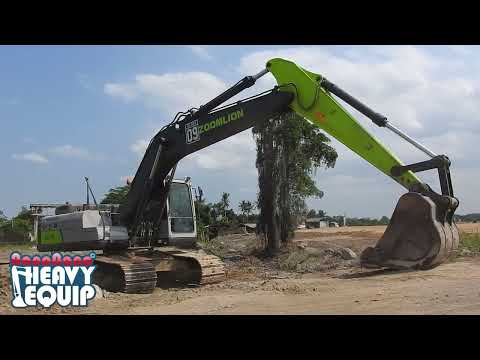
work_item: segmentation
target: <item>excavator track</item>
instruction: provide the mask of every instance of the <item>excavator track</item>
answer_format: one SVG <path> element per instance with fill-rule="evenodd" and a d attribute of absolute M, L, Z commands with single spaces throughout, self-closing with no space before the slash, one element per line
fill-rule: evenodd
<path fill-rule="evenodd" d="M 199 286 L 224 281 L 226 276 L 224 264 L 218 257 L 193 250 L 187 250 L 170 247 L 159 247 L 151 249 L 133 249 L 121 254 L 99 255 L 95 261 L 97 267 L 94 273 L 94 282 L 102 288 L 112 292 L 137 293 L 152 293 L 157 285 L 169 284 L 169 286 L 188 285 L 195 285 Z"/>
<path fill-rule="evenodd" d="M 189 262 L 191 266 L 191 270 L 194 274 L 197 273 L 196 281 L 197 281 L 199 285 L 203 285 L 216 283 L 224 281 L 226 277 L 225 267 L 221 259 L 216 256 L 203 253 L 199 251 L 192 250 L 188 251 L 183 249 L 173 248 L 175 249 L 165 249 L 159 248 L 160 252 L 167 254 L 178 260 L 183 260 Z"/>
<path fill-rule="evenodd" d="M 94 261 L 97 267 L 94 273 L 94 282 L 102 288 L 113 292 L 136 293 L 151 293 L 155 289 L 157 281 L 157 276 L 156 271 L 150 259 L 134 256 L 120 255 L 108 256 L 100 256 Z"/>

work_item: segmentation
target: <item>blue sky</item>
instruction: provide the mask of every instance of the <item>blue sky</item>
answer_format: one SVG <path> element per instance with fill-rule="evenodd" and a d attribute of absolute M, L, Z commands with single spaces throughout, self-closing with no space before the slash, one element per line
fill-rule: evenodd
<path fill-rule="evenodd" d="M 123 185 L 125 176 L 133 175 L 149 140 L 178 111 L 202 104 L 247 74 L 257 73 L 269 58 L 279 56 L 295 61 L 303 67 L 322 74 L 385 115 L 396 125 L 422 141 L 435 152 L 448 154 L 454 163 L 452 167 L 454 186 L 461 203 L 459 213 L 479 211 L 478 170 L 475 160 L 480 156 L 477 146 L 479 131 L 479 47 L 449 46 L 422 47 L 414 46 L 285 46 L 0 46 L 0 163 L 3 175 L 0 190 L 0 207 L 9 217 L 17 213 L 21 206 L 36 202 L 82 202 L 85 198 L 83 177 L 88 176 L 99 200 L 110 187 Z M 336 169 L 318 170 L 316 177 L 319 187 L 327 193 L 323 199 L 309 199 L 309 205 L 333 215 L 346 212 L 350 216 L 389 216 L 403 189 L 332 139 L 339 153 Z M 191 176 L 195 185 L 202 186 L 208 201 L 216 201 L 224 190 L 230 192 L 235 210 L 240 199 L 255 200 L 257 188 L 254 145 L 251 132 L 247 131 L 186 158 L 177 169 L 177 177 Z M 424 160 L 422 155 L 383 130 L 375 128 L 363 116 L 351 111 L 376 135 L 406 161 Z M 259 92 L 274 85 L 273 78 L 266 76 L 243 96 Z M 428 175 L 423 178 L 436 184 L 435 176 Z"/>

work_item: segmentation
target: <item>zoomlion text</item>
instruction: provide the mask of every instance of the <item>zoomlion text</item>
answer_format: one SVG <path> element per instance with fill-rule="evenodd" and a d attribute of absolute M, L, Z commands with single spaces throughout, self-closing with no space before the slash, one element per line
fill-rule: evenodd
<path fill-rule="evenodd" d="M 204 124 L 199 125 L 199 134 L 201 134 L 208 131 L 224 125 L 241 118 L 244 117 L 244 113 L 243 109 L 240 109 L 236 111 L 228 114 L 226 116 L 222 116 L 216 119 L 211 121 Z"/>
<path fill-rule="evenodd" d="M 216 128 L 217 128 L 244 117 L 244 109 L 240 109 L 225 115 L 219 117 L 214 120 L 207 122 L 203 124 L 198 124 L 198 119 L 191 122 L 185 125 L 185 129 L 186 143 L 189 144 L 196 142 L 200 140 L 200 135 Z"/>

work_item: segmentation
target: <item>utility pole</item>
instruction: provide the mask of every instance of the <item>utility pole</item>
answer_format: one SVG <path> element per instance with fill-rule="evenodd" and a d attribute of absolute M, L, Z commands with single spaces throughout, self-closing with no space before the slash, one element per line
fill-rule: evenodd
<path fill-rule="evenodd" d="M 86 200 L 87 210 L 89 207 L 89 186 L 88 181 L 89 181 L 87 177 L 85 177 L 86 185 L 86 195 L 87 195 Z"/>

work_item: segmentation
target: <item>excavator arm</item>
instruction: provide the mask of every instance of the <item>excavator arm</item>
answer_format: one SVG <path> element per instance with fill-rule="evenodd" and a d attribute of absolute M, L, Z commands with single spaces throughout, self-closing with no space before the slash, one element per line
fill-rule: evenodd
<path fill-rule="evenodd" d="M 266 67 L 276 79 L 282 91 L 289 92 L 295 96 L 289 107 L 335 138 L 409 191 L 400 198 L 391 219 L 389 226 L 375 247 L 368 248 L 362 253 L 361 262 L 368 267 L 415 268 L 427 269 L 437 265 L 444 261 L 458 248 L 459 234 L 453 219 L 453 215 L 459 204 L 453 193 L 453 188 L 449 170 L 450 161 L 446 155 L 437 155 L 389 123 L 386 117 L 374 111 L 321 75 L 306 70 L 287 60 L 277 58 L 268 61 Z M 333 94 L 372 120 L 376 125 L 391 130 L 431 158 L 430 160 L 408 165 L 403 164 L 391 151 L 372 135 L 339 104 Z M 437 193 L 428 185 L 422 182 L 414 173 L 437 168 L 442 195 Z"/>
<path fill-rule="evenodd" d="M 286 111 L 292 110 L 334 137 L 386 175 L 408 190 L 400 199 L 385 233 L 374 248 L 367 248 L 361 256 L 362 263 L 366 266 L 405 268 L 429 268 L 443 262 L 458 246 L 458 231 L 453 221 L 453 214 L 458 205 L 458 200 L 454 198 L 449 169 L 450 162 L 445 155 L 438 156 L 389 123 L 386 117 L 370 109 L 321 75 L 310 72 L 287 60 L 277 58 L 268 61 L 266 68 L 256 75 L 248 76 L 200 108 L 181 113 L 152 139 L 132 183 L 125 205 L 120 209 L 122 222 L 129 228 L 130 234 L 134 236 L 142 222 L 149 221 L 154 223 L 160 220 L 166 204 L 170 181 L 173 177 L 177 163 L 186 156 L 247 129 L 260 122 L 274 117 Z M 385 146 L 371 134 L 340 105 L 333 95 L 344 101 L 372 120 L 376 125 L 389 128 L 432 158 L 420 163 L 405 165 Z M 269 72 L 274 76 L 278 84 L 274 89 L 256 96 L 223 107 L 219 106 L 245 89 L 254 85 L 256 80 Z M 439 174 L 442 194 L 438 194 L 420 180 L 414 173 L 436 168 Z"/>

